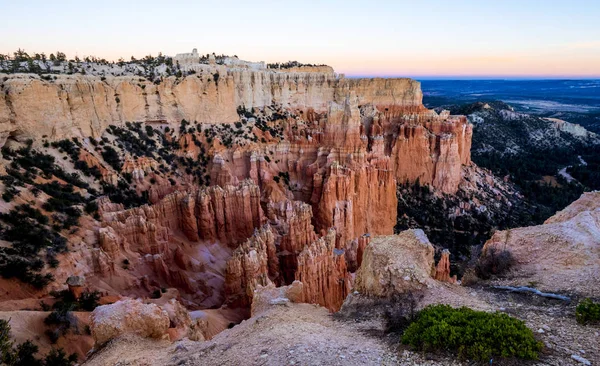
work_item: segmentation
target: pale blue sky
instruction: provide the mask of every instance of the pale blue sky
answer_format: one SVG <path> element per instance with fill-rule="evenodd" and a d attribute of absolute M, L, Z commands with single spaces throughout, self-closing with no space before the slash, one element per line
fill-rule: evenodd
<path fill-rule="evenodd" d="M 397 75 L 416 76 L 439 75 L 574 76 L 600 76 L 600 0 L 541 1 L 531 0 L 513 1 L 470 0 L 382 1 L 267 1 L 163 1 L 40 1 L 36 0 L 14 1 L 0 0 L 0 53 L 9 53 L 20 47 L 29 52 L 66 52 L 68 57 L 91 55 L 113 59 L 143 56 L 147 54 L 189 52 L 195 47 L 202 53 L 235 54 L 246 60 L 283 61 L 294 60 L 332 65 L 337 71 L 352 75 Z"/>

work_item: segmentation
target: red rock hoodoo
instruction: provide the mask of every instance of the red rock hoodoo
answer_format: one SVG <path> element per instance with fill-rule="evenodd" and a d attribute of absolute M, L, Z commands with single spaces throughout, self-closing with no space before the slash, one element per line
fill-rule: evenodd
<path fill-rule="evenodd" d="M 49 138 L 55 140 L 77 136 L 82 140 L 78 159 L 99 172 L 99 180 L 116 186 L 126 180 L 139 193 L 147 194 L 149 204 L 129 209 L 106 198 L 97 199 L 99 218 L 87 222 L 86 231 L 77 237 L 85 249 L 65 255 L 74 274 L 85 276 L 88 286 L 115 295 L 146 296 L 162 288 L 177 288 L 182 305 L 192 309 L 212 308 L 220 306 L 250 308 L 256 286 L 290 285 L 295 281 L 302 282 L 301 300 L 337 310 L 352 287 L 351 273 L 359 268 L 372 236 L 393 234 L 397 216 L 396 183 L 410 182 L 431 185 L 444 194 L 456 192 L 461 179 L 461 166 L 469 165 L 472 128 L 465 117 L 433 112 L 423 107 L 420 83 L 409 79 L 347 79 L 327 67 L 298 67 L 287 70 L 244 70 L 218 65 L 219 79 L 202 72 L 179 79 L 167 77 L 159 85 L 137 77 L 106 77 L 61 75 L 50 82 L 37 78 L 27 78 L 14 74 L 6 78 L 0 98 L 0 141 Z M 188 168 L 172 175 L 157 154 L 142 156 L 119 149 L 121 171 L 102 161 L 101 149 L 88 141 L 104 137 L 109 125 L 128 126 L 125 121 L 135 121 L 161 129 L 170 158 Z M 443 255 L 435 277 L 449 282 L 449 258 Z M 188 130 L 181 120 L 197 122 Z"/>

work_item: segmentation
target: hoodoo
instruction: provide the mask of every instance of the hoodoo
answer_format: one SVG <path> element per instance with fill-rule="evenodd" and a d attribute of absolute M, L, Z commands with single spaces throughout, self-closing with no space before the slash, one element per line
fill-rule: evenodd
<path fill-rule="evenodd" d="M 249 63 L 235 58 L 197 59 L 194 53 L 179 56 L 181 72 L 177 75 L 154 74 L 153 79 L 121 71 L 115 76 L 110 67 L 98 65 L 84 75 L 7 74 L 0 83 L 0 140 L 3 150 L 6 192 L 11 198 L 5 209 L 16 217 L 26 212 L 40 212 L 32 230 L 48 230 L 58 243 L 46 250 L 59 267 L 31 265 L 21 280 L 45 282 L 34 296 L 47 296 L 51 290 L 61 290 L 68 279 L 85 278 L 86 288 L 77 288 L 76 300 L 94 293 L 106 304 L 124 297 L 158 298 L 156 305 L 166 307 L 166 299 L 177 300 L 189 310 L 201 311 L 206 334 L 213 334 L 249 316 L 257 289 L 292 286 L 294 302 L 314 303 L 336 312 L 352 289 L 354 276 L 369 251 L 370 236 L 393 235 L 397 217 L 396 184 L 408 182 L 431 186 L 440 192 L 452 194 L 459 188 L 463 166 L 469 165 L 472 128 L 466 118 L 425 109 L 419 83 L 409 79 L 348 79 L 325 66 L 266 67 L 263 63 Z M 95 329 L 100 344 L 132 327 L 125 313 L 111 331 Z M 157 336 L 186 334 L 188 319 L 184 328 L 162 326 Z M 109 307 L 95 314 L 93 324 L 108 324 L 116 320 L 101 320 L 111 315 Z M 24 301 L 32 296 L 29 291 L 10 294 L 0 293 L 0 298 Z M 438 270 L 439 279 L 449 280 L 449 262 L 446 254 Z M 126 302 L 115 307 L 122 314 Z"/>

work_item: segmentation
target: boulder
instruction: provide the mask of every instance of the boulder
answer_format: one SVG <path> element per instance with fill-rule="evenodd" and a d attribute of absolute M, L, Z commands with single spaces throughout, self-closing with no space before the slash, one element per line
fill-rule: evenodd
<path fill-rule="evenodd" d="M 66 283 L 68 286 L 68 288 L 71 293 L 75 299 L 79 299 L 84 290 L 85 282 L 85 277 L 81 276 L 71 276 L 67 278 Z"/>
<path fill-rule="evenodd" d="M 254 290 L 254 294 L 252 299 L 251 312 L 252 316 L 259 314 L 272 307 L 273 306 L 285 306 L 291 302 L 296 303 L 303 302 L 302 294 L 304 286 L 302 282 L 298 281 L 294 281 L 291 285 L 278 287 L 271 283 L 266 286 L 257 285 Z"/>
<path fill-rule="evenodd" d="M 433 280 L 431 275 L 435 274 L 434 261 L 434 248 L 422 230 L 418 229 L 413 229 L 402 232 L 398 235 L 380 236 L 373 238 L 369 245 L 365 248 L 361 266 L 356 274 L 354 289 L 363 294 L 380 297 L 386 297 L 411 291 L 421 290 L 430 286 Z"/>
<path fill-rule="evenodd" d="M 126 334 L 134 334 L 146 338 L 153 338 L 160 339 L 167 336 L 170 323 L 169 314 L 158 306 L 154 304 L 145 304 L 138 300 L 128 299 L 119 301 L 113 304 L 101 306 L 97 307 L 92 313 L 91 318 L 91 329 L 92 335 L 97 345 L 102 345 L 113 339 Z"/>
<path fill-rule="evenodd" d="M 171 342 L 172 341 L 178 340 L 186 337 L 194 341 L 203 341 L 206 339 L 205 335 L 207 326 L 208 326 L 206 321 L 202 319 L 192 319 L 191 315 L 183 305 L 175 299 L 171 299 L 160 307 L 168 313 L 170 324 L 169 334 Z"/>

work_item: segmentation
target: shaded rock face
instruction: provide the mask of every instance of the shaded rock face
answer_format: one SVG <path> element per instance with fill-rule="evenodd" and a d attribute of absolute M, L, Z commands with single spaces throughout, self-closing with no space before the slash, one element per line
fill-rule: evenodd
<path fill-rule="evenodd" d="M 517 285 L 527 285 L 532 282 L 536 283 L 536 287 L 553 292 L 566 292 L 579 294 L 583 296 L 598 296 L 598 284 L 600 280 L 600 192 L 589 192 L 583 194 L 580 198 L 563 210 L 551 217 L 542 225 L 512 229 L 495 233 L 483 248 L 482 255 L 486 255 L 491 249 L 510 251 L 516 263 L 514 270 L 518 276 L 513 281 Z"/>
<path fill-rule="evenodd" d="M 127 334 L 134 334 L 142 337 L 155 338 L 160 339 L 166 337 L 170 322 L 168 313 L 157 305 L 151 304 L 144 304 L 137 300 L 129 300 L 119 301 L 110 305 L 105 305 L 97 307 L 92 314 L 91 319 L 91 331 L 95 341 L 98 346 L 104 345 L 109 341 L 120 336 Z"/>
<path fill-rule="evenodd" d="M 227 297 L 227 302 L 230 306 L 237 307 L 249 307 L 251 303 L 255 288 L 259 285 L 266 286 L 272 284 L 270 277 L 275 278 L 278 274 L 276 271 L 278 270 L 275 243 L 275 239 L 270 227 L 266 224 L 249 239 L 235 250 L 227 263 L 225 283 L 225 293 Z"/>
<path fill-rule="evenodd" d="M 279 252 L 277 253 L 279 265 L 279 271 L 281 275 L 280 281 L 275 281 L 288 284 L 294 281 L 297 267 L 297 259 L 298 255 L 305 247 L 309 245 L 317 239 L 317 235 L 312 224 L 313 215 L 311 206 L 299 201 L 286 201 L 288 200 L 277 203 L 271 202 L 267 205 L 267 210 L 266 215 L 270 222 L 273 228 L 281 237 L 279 241 Z M 275 275 L 276 270 L 270 269 L 270 274 Z"/>
<path fill-rule="evenodd" d="M 351 279 L 350 274 L 347 269 L 344 250 L 335 248 L 335 241 L 336 233 L 332 228 L 327 234 L 305 248 L 298 257 L 298 269 L 296 273 L 296 280 L 303 283 L 302 301 L 321 305 L 332 311 L 338 310 L 351 289 Z"/>
<path fill-rule="evenodd" d="M 98 241 L 101 251 L 106 254 L 105 265 L 97 266 L 97 275 L 108 279 L 114 288 L 124 290 L 135 285 L 141 277 L 144 288 L 176 287 L 183 291 L 183 296 L 189 301 L 206 306 L 220 305 L 224 300 L 221 288 L 224 282 L 225 266 L 231 250 L 246 240 L 265 221 L 260 202 L 259 188 L 251 182 L 246 181 L 237 186 L 213 187 L 172 193 L 156 204 L 126 210 L 111 204 L 101 205 L 103 227 L 98 230 Z M 127 274 L 141 276 L 126 282 L 114 279 L 112 275 L 119 271 L 119 266 L 125 259 L 132 265 Z"/>
<path fill-rule="evenodd" d="M 361 266 L 357 272 L 354 286 L 355 290 L 366 295 L 378 297 L 388 297 L 397 294 L 425 289 L 431 284 L 432 278 L 435 274 L 434 263 L 434 248 L 421 229 L 403 231 L 396 235 L 374 237 L 365 250 Z"/>

